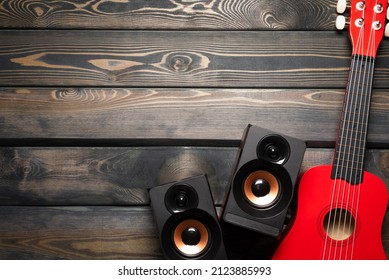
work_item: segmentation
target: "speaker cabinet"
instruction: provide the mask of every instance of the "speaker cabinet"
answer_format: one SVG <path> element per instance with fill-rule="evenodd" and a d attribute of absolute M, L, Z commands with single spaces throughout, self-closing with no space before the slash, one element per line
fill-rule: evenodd
<path fill-rule="evenodd" d="M 303 158 L 306 146 L 303 141 L 287 136 L 283 135 L 261 128 L 249 125 L 244 133 L 240 155 L 237 164 L 235 172 L 231 181 L 230 188 L 224 208 L 223 213 L 223 221 L 271 236 L 276 237 L 280 235 L 285 222 L 286 215 L 294 193 L 294 187 Z"/>
<path fill-rule="evenodd" d="M 221 230 L 215 209 L 207 178 L 204 174 L 177 182 L 152 188 L 149 192 L 153 211 L 156 223 L 158 228 L 162 250 L 167 259 L 225 259 L 227 258 L 223 242 Z"/>

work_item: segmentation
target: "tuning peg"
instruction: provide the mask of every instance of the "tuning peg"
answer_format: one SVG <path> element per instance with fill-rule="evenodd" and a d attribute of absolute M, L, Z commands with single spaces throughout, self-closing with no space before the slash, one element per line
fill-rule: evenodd
<path fill-rule="evenodd" d="M 346 18 L 342 15 L 338 15 L 336 19 L 336 29 L 341 30 L 343 30 L 345 28 L 346 24 Z"/>
<path fill-rule="evenodd" d="M 387 23 L 385 28 L 385 32 L 384 33 L 385 37 L 389 38 L 389 23 Z"/>
<path fill-rule="evenodd" d="M 337 5 L 337 13 L 339 14 L 343 14 L 345 11 L 347 7 L 347 1 L 345 0 L 338 0 Z"/>

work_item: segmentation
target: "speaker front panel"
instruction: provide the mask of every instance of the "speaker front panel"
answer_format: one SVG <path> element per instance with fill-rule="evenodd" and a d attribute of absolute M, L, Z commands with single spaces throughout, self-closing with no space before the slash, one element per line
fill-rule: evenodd
<path fill-rule="evenodd" d="M 202 175 L 177 182 L 153 188 L 149 191 L 154 216 L 157 223 L 160 236 L 160 240 L 162 249 L 166 258 L 171 259 L 227 259 L 222 238 L 222 234 L 214 206 L 207 179 Z"/>
<path fill-rule="evenodd" d="M 248 126 L 243 137 L 241 152 L 237 165 L 235 173 L 230 184 L 230 191 L 227 197 L 223 212 L 223 218 L 226 222 L 260 232 L 272 236 L 279 236 L 283 228 L 287 212 L 294 193 L 294 186 L 303 157 L 305 150 L 305 142 L 288 136 L 278 134 L 272 131 L 253 126 Z"/>

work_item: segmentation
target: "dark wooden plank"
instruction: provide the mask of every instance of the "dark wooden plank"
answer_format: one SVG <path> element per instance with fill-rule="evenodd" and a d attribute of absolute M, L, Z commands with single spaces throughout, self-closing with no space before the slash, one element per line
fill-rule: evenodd
<path fill-rule="evenodd" d="M 154 259 L 163 258 L 160 250 L 158 237 L 151 211 L 148 207 L 141 208 L 137 207 L 64 207 L 60 208 L 50 207 L 0 207 L 0 218 L 1 222 L 0 233 L 0 259 Z"/>
<path fill-rule="evenodd" d="M 214 199 L 217 205 L 222 205 L 238 154 L 239 149 L 231 147 L 173 147 L 161 147 L 77 148 L 65 147 L 51 148 L 0 148 L 0 205 L 145 205 L 149 203 L 147 188 L 201 174 L 207 174 Z M 366 161 L 366 169 L 383 179 L 389 190 L 389 150 L 368 150 Z M 333 149 L 308 149 L 305 155 L 301 173 L 313 166 L 331 163 Z"/>
<path fill-rule="evenodd" d="M 206 173 L 208 174 L 214 197 L 220 203 L 237 155 L 237 148 L 177 147 L 135 147 L 113 148 L 106 147 L 99 148 L 0 148 L 0 205 L 136 205 L 149 203 L 147 188 Z"/>
<path fill-rule="evenodd" d="M 132 88 L 134 89 L 112 88 L 99 89 L 95 88 L 0 88 L 0 133 L 3 140 L 12 139 L 5 144 L 12 145 L 14 139 L 64 139 L 61 144 L 66 145 L 66 139 L 92 139 L 120 140 L 124 143 L 132 140 L 159 139 L 214 140 L 218 139 L 239 141 L 245 128 L 249 123 L 303 139 L 312 142 L 335 141 L 344 90 L 312 89 L 307 90 L 285 89 L 191 89 Z M 374 90 L 369 130 L 369 142 L 389 144 L 389 107 L 388 90 Z M 30 145 L 26 142 L 18 145 Z"/>
<path fill-rule="evenodd" d="M 156 228 L 151 209 L 147 207 L 31 207 L 1 206 L 0 211 L 0 219 L 2 223 L 0 230 L 0 259 L 159 259 L 163 257 L 161 252 Z M 389 256 L 389 213 L 387 213 L 383 222 L 382 236 L 385 252 Z"/>
<path fill-rule="evenodd" d="M 58 1 L 44 0 L 40 1 L 30 0 L 9 0 L 0 2 L 0 26 L 4 28 L 82 28 L 125 29 L 228 29 L 244 30 L 251 29 L 297 29 L 334 30 L 336 0 L 297 0 L 293 1 L 281 0 L 263 0 L 259 1 L 247 0 L 234 1 L 230 0 L 177 1 L 169 0 L 127 1 L 113 0 L 109 1 L 105 0 L 74 0 Z"/>
<path fill-rule="evenodd" d="M 79 31 L 75 30 L 49 31 L 33 31 L 5 30 L 0 33 L 0 84 L 4 86 L 89 86 L 174 87 L 252 87 L 345 88 L 351 51 L 346 33 L 342 34 L 334 32 L 288 32 L 284 31 L 270 32 L 237 32 L 161 31 Z M 376 65 L 375 88 L 389 88 L 388 70 L 389 60 L 389 41 L 384 41 L 380 51 Z"/>

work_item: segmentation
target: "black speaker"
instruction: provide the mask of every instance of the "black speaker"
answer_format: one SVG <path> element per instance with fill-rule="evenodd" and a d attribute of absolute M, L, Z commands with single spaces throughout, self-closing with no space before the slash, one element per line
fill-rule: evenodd
<path fill-rule="evenodd" d="M 221 230 L 206 175 L 202 175 L 152 188 L 149 192 L 155 220 L 158 228 L 162 251 L 167 259 L 225 259 L 227 258 L 223 242 Z"/>
<path fill-rule="evenodd" d="M 294 188 L 303 158 L 306 146 L 304 141 L 280 134 L 261 128 L 250 125 L 245 130 L 242 142 L 241 151 L 233 177 L 230 184 L 230 188 L 223 211 L 223 221 L 271 236 L 276 237 L 280 235 L 284 226 L 285 220 L 294 192 Z"/>

